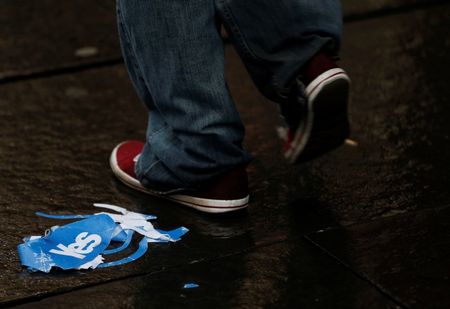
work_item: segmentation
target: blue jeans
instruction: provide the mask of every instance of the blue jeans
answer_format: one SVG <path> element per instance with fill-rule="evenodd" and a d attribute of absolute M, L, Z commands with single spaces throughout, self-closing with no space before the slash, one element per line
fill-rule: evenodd
<path fill-rule="evenodd" d="M 247 164 L 252 158 L 243 148 L 244 128 L 227 87 L 224 75 L 224 46 L 218 30 L 219 23 L 223 23 L 257 87 L 268 98 L 276 102 L 282 102 L 289 91 L 291 83 L 308 60 L 319 51 L 326 49 L 332 53 L 338 53 L 342 24 L 340 0 L 117 0 L 117 11 L 119 34 L 126 66 L 138 95 L 149 110 L 148 126 L 145 146 L 136 166 L 136 174 L 143 185 L 164 192 L 173 192 L 183 189 L 197 189 L 218 175 L 237 166 Z"/>

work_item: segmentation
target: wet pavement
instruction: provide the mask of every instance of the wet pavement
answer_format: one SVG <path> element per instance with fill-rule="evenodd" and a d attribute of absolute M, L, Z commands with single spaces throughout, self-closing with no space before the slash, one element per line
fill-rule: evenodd
<path fill-rule="evenodd" d="M 449 49 L 450 4 L 440 1 L 344 1 L 346 19 L 342 61 L 353 80 L 351 113 L 353 142 L 318 160 L 293 168 L 283 162 L 275 128 L 279 123 L 276 106 L 258 94 L 232 47 L 227 45 L 227 75 L 232 93 L 247 129 L 246 146 L 256 158 L 249 168 L 251 201 L 248 211 L 226 216 L 205 215 L 128 189 L 114 179 L 108 165 L 109 152 L 121 140 L 144 137 L 146 120 L 145 111 L 135 95 L 121 61 L 116 35 L 113 2 L 104 0 L 57 3 L 51 0 L 14 2 L 5 0 L 0 11 L 0 45 L 2 52 L 0 66 L 0 183 L 2 239 L 1 246 L 0 306 L 18 306 L 30 308 L 81 307 L 103 308 L 108 307 L 205 307 L 346 308 L 449 307 L 449 241 L 450 170 L 447 163 L 450 152 L 450 126 L 448 121 L 450 92 L 446 72 L 450 68 Z M 40 234 L 47 228 L 62 221 L 35 217 L 34 211 L 54 213 L 93 213 L 93 202 L 105 202 L 158 216 L 158 227 L 167 229 L 183 225 L 192 230 L 181 242 L 169 245 L 154 245 L 142 259 L 120 267 L 78 272 L 53 272 L 49 274 L 30 274 L 19 265 L 16 247 L 24 236 Z M 182 290 L 183 283 L 195 281 L 201 285 L 197 290 Z"/>
<path fill-rule="evenodd" d="M 63 2 L 51 0 L 4 0 L 1 5 L 0 16 L 0 44 L 2 51 L 0 66 L 0 80 L 16 80 L 20 78 L 64 70 L 89 64 L 96 65 L 103 63 L 121 62 L 120 52 L 115 25 L 114 1 L 108 0 L 82 0 Z"/>
<path fill-rule="evenodd" d="M 355 271 L 362 277 L 376 285 L 379 289 L 397 299 L 399 303 L 418 308 L 448 308 L 450 304 L 448 297 L 450 266 L 448 262 L 450 258 L 450 207 L 435 208 L 409 213 L 367 223 L 330 229 L 313 233 L 307 236 L 309 240 L 345 266 Z"/>

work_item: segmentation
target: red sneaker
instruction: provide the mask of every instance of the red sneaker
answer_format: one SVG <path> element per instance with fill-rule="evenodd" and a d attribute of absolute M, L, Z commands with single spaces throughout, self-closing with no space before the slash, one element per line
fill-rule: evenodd
<path fill-rule="evenodd" d="M 345 71 L 337 66 L 334 61 L 325 54 L 318 54 L 309 62 L 302 73 L 303 80 L 302 81 L 306 86 L 305 92 L 307 101 L 298 100 L 296 94 L 287 104 L 286 110 L 298 110 L 297 115 L 290 116 L 290 124 L 285 139 L 285 143 L 283 151 L 285 157 L 291 164 L 308 161 L 336 148 L 342 144 L 349 135 L 350 131 L 347 110 L 349 96 L 350 80 Z"/>
<path fill-rule="evenodd" d="M 126 185 L 132 188 L 151 195 L 161 197 L 198 210 L 203 212 L 214 213 L 222 213 L 234 211 L 246 208 L 249 200 L 248 187 L 248 180 L 246 171 L 244 167 L 238 167 L 218 177 L 202 190 L 194 193 L 189 193 L 161 194 L 149 188 L 144 187 L 137 179 L 134 170 L 138 157 L 142 151 L 144 143 L 137 141 L 125 141 L 116 146 L 113 150 L 110 157 L 110 166 L 115 176 Z"/>

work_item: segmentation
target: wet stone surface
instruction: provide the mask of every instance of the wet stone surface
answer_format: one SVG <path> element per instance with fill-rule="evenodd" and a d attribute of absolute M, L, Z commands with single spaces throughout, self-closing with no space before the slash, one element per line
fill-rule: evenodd
<path fill-rule="evenodd" d="M 146 196 L 124 187 L 113 178 L 108 166 L 108 154 L 117 142 L 130 138 L 143 138 L 146 118 L 130 85 L 125 71 L 122 66 L 1 86 L 5 97 L 0 100 L 2 116 L 9 125 L 2 128 L 1 171 L 3 215 L 0 220 L 4 228 L 4 240 L 0 254 L 5 270 L 2 276 L 1 301 L 23 301 L 69 291 L 73 289 L 127 276 L 151 273 L 201 260 L 217 259 L 231 253 L 236 253 L 269 243 L 286 242 L 292 235 L 296 238 L 303 233 L 334 224 L 334 220 L 327 215 L 327 211 L 309 209 L 316 203 L 305 201 L 299 208 L 294 205 L 286 207 L 297 187 L 289 187 L 285 171 L 289 168 L 275 169 L 281 160 L 277 143 L 262 143 L 262 134 L 268 134 L 277 142 L 274 126 L 277 122 L 275 106 L 257 96 L 234 53 L 230 51 L 229 64 L 232 91 L 238 99 L 244 121 L 254 119 L 256 113 L 260 114 L 258 127 L 255 123 L 248 125 L 248 146 L 257 159 L 250 171 L 252 179 L 253 201 L 249 211 L 226 217 L 207 216 L 159 199 Z M 183 225 L 192 230 L 181 242 L 172 245 L 151 247 L 147 255 L 135 263 L 113 269 L 97 270 L 90 272 L 55 272 L 50 275 L 27 273 L 21 269 L 15 248 L 23 236 L 42 234 L 45 229 L 62 221 L 39 218 L 34 215 L 35 210 L 53 213 L 90 213 L 97 211 L 90 205 L 94 202 L 106 202 L 121 205 L 132 210 L 158 215 L 158 227 L 167 229 Z M 383 301 L 387 301 L 373 289 L 369 288 L 366 292 Z M 123 117 L 123 111 L 127 111 L 128 117 Z M 306 258 L 315 258 L 312 252 Z M 345 276 L 351 276 L 350 272 L 344 272 Z M 326 293 L 323 297 L 334 297 Z"/>
<path fill-rule="evenodd" d="M 311 241 L 325 250 L 375 284 L 395 297 L 402 303 L 414 308 L 446 308 L 450 307 L 450 300 L 448 296 L 448 290 L 450 283 L 450 248 L 450 207 L 426 210 L 379 220 L 369 223 L 318 232 L 307 236 Z"/>
<path fill-rule="evenodd" d="M 330 205 L 329 209 L 341 224 L 349 224 L 426 208 L 449 204 L 450 171 L 447 162 L 450 152 L 450 129 L 448 121 L 450 89 L 447 84 L 446 74 L 450 64 L 447 54 L 450 44 L 446 34 L 450 6 L 446 5 L 436 8 L 348 24 L 345 29 L 345 44 L 342 55 L 342 63 L 352 78 L 352 100 L 350 111 L 353 132 L 351 138 L 359 144 L 355 147 L 346 146 L 331 154 L 299 168 L 298 173 L 310 181 L 314 181 L 321 186 L 313 186 L 319 191 L 312 196 L 321 202 Z M 411 28 L 419 29 L 412 33 Z M 305 194 L 300 188 L 299 194 Z"/>
<path fill-rule="evenodd" d="M 2 275 L 1 299 L 5 302 L 14 301 L 29 297 L 45 297 L 52 293 L 68 292 L 72 289 L 132 275 L 145 274 L 200 260 L 216 259 L 228 254 L 240 252 L 261 245 L 286 241 L 292 235 L 300 235 L 334 223 L 333 219 L 325 215 L 311 223 L 303 219 L 316 216 L 316 212 L 306 208 L 286 207 L 296 187 L 287 187 L 285 172 L 289 168 L 276 169 L 277 164 L 281 161 L 275 128 L 277 121 L 275 105 L 263 100 L 256 92 L 234 53 L 229 50 L 229 70 L 232 91 L 238 99 L 244 121 L 254 119 L 256 113 L 260 114 L 258 126 L 254 123 L 248 125 L 248 146 L 257 159 L 250 171 L 252 179 L 253 201 L 249 211 L 230 216 L 220 217 L 207 216 L 159 199 L 146 196 L 125 187 L 116 181 L 109 170 L 108 159 L 109 153 L 116 143 L 129 138 L 142 138 L 145 130 L 146 116 L 132 89 L 124 68 L 120 65 L 106 69 L 98 69 L 85 72 L 12 84 L 2 86 L 4 97 L 0 100 L 2 116 L 9 125 L 2 128 L 0 157 L 3 163 L 0 169 L 3 215 L 0 222 L 4 227 L 4 240 L 0 253 L 5 271 Z M 151 247 L 147 255 L 135 263 L 114 269 L 96 270 L 92 272 L 56 272 L 51 275 L 29 274 L 21 269 L 15 248 L 24 236 L 42 234 L 47 227 L 63 223 L 58 220 L 43 219 L 34 215 L 35 211 L 54 213 L 91 213 L 98 211 L 90 205 L 94 202 L 105 202 L 120 205 L 132 210 L 158 215 L 158 227 L 168 229 L 182 225 L 192 230 L 181 242 L 172 245 Z M 275 143 L 262 142 L 261 134 L 269 134 Z M 292 224 L 301 226 L 293 232 L 288 228 Z M 265 164 L 266 156 L 270 159 L 271 165 Z M 127 117 L 123 118 L 123 111 L 127 111 Z M 11 289 L 10 282 L 16 282 Z"/>
<path fill-rule="evenodd" d="M 0 48 L 2 52 L 0 56 L 0 80 L 16 76 L 26 76 L 33 73 L 75 67 L 85 64 L 95 64 L 101 61 L 113 60 L 118 62 L 121 57 L 116 28 L 115 9 L 115 0 L 90 0 L 68 1 L 44 0 L 3 0 L 1 4 L 0 17 Z M 412 6 L 431 2 L 427 0 L 343 0 L 343 9 L 345 17 L 369 14 L 373 12 Z"/>
<path fill-rule="evenodd" d="M 150 272 L 167 267 L 238 251 L 252 246 L 254 242 L 249 236 L 246 215 L 228 218 L 209 218 L 170 203 L 137 194 L 117 183 L 109 170 L 108 156 L 115 143 L 128 138 L 143 138 L 146 118 L 132 90 L 125 71 L 121 65 L 112 68 L 85 72 L 79 75 L 69 75 L 2 86 L 3 97 L 0 101 L 2 117 L 9 125 L 2 127 L 0 156 L 3 162 L 0 168 L 2 215 L 1 220 L 4 240 L 1 245 L 0 258 L 3 264 L 0 298 L 4 301 L 45 293 L 56 290 L 63 291 L 79 286 L 124 276 L 131 273 Z M 35 211 L 54 213 L 92 213 L 98 211 L 90 205 L 94 202 L 105 202 L 120 205 L 135 211 L 155 214 L 160 218 L 157 222 L 159 227 L 168 229 L 184 225 L 190 228 L 191 232 L 181 243 L 159 247 L 140 261 L 115 270 L 97 270 L 89 274 L 76 272 L 58 273 L 54 275 L 29 274 L 21 270 L 15 247 L 25 235 L 41 235 L 49 226 L 61 224 L 61 221 L 39 218 L 34 215 Z M 121 117 L 126 110 L 128 117 Z M 10 287 L 10 282 L 15 282 L 14 287 Z"/>
<path fill-rule="evenodd" d="M 247 129 L 246 145 L 255 158 L 249 169 L 252 198 L 248 211 L 221 217 L 208 216 L 128 189 L 116 181 L 109 169 L 108 159 L 111 148 L 124 139 L 143 139 L 147 117 L 132 88 L 122 65 L 0 85 L 0 117 L 4 125 L 0 127 L 0 181 L 2 240 L 0 244 L 0 259 L 3 271 L 0 280 L 0 306 L 12 301 L 23 303 L 44 299 L 38 303 L 29 303 L 28 307 L 65 304 L 82 305 L 81 300 L 96 295 L 105 295 L 94 300 L 94 306 L 109 305 L 115 299 L 124 307 L 167 304 L 168 298 L 174 305 L 219 304 L 240 307 L 266 306 L 281 307 L 394 307 L 390 295 L 400 303 L 415 305 L 434 300 L 423 294 L 408 298 L 414 291 L 404 290 L 411 286 L 417 288 L 430 283 L 421 276 L 436 278 L 445 286 L 447 279 L 435 277 L 436 269 L 448 267 L 446 251 L 439 242 L 431 243 L 435 259 L 425 259 L 426 243 L 418 244 L 412 260 L 431 273 L 421 274 L 412 264 L 398 265 L 415 240 L 408 233 L 426 242 L 425 227 L 437 224 L 440 228 L 429 232 L 447 244 L 445 216 L 437 221 L 433 209 L 449 204 L 448 188 L 450 183 L 447 159 L 450 154 L 448 116 L 449 112 L 446 72 L 450 66 L 446 53 L 450 43 L 447 39 L 449 5 L 397 15 L 346 24 L 342 59 L 353 81 L 353 101 L 351 110 L 354 142 L 321 159 L 291 168 L 280 157 L 281 146 L 275 128 L 279 123 L 276 106 L 259 95 L 231 47 L 227 46 L 227 73 L 231 90 Z M 15 247 L 24 236 L 42 234 L 45 229 L 62 221 L 35 217 L 34 211 L 53 213 L 92 213 L 94 201 L 121 205 L 128 209 L 158 215 L 157 226 L 166 230 L 183 225 L 192 230 L 180 243 L 152 246 L 146 256 L 131 264 L 116 268 L 83 272 L 55 272 L 49 275 L 28 273 L 20 267 Z M 378 239 L 364 232 L 366 228 L 385 236 L 393 254 L 401 252 L 393 261 L 375 259 L 380 250 Z M 23 67 L 59 65 L 73 60 L 33 54 Z M 117 50 L 114 43 L 60 43 L 69 47 L 64 55 L 73 55 L 73 49 L 81 45 L 98 47 L 99 56 L 107 45 L 113 53 Z M 339 259 L 365 277 L 360 278 L 324 253 L 334 250 Z M 180 284 L 198 280 L 200 289 L 180 292 Z M 114 9 L 110 2 L 95 1 L 100 11 Z M 152 298 L 158 286 L 169 287 L 159 297 Z M 301 237 L 306 234 L 323 249 L 316 248 Z M 342 235 L 342 231 L 354 234 L 355 244 Z M 92 56 L 94 49 L 83 49 L 80 54 Z M 7 65 L 20 63 L 15 57 L 1 65 Z M 387 269 L 381 275 L 377 270 L 385 265 Z M 400 232 L 403 241 L 393 242 Z M 406 218 L 417 218 L 411 226 Z M 314 235 L 319 230 L 329 231 Z"/>
<path fill-rule="evenodd" d="M 260 247 L 245 253 L 232 255 L 219 260 L 205 261 L 168 269 L 164 271 L 137 278 L 123 280 L 77 291 L 67 294 L 53 297 L 37 302 L 31 302 L 18 308 L 48 308 L 55 304 L 77 308 L 82 308 L 93 299 L 97 300 L 90 308 L 149 308 L 158 307 L 162 304 L 169 308 L 297 308 L 396 308 L 395 304 L 384 297 L 369 284 L 363 281 L 330 259 L 324 254 L 318 254 L 316 249 L 297 238 L 288 244 L 284 243 Z M 189 290 L 181 288 L 187 282 L 196 282 L 199 288 Z"/>
<path fill-rule="evenodd" d="M 100 60 L 121 58 L 115 22 L 115 0 L 89 0 L 67 1 L 43 0 L 3 0 L 0 5 L 0 48 L 2 52 L 0 56 L 0 79 L 11 76 L 64 67 L 71 67 L 84 63 L 92 63 Z"/>

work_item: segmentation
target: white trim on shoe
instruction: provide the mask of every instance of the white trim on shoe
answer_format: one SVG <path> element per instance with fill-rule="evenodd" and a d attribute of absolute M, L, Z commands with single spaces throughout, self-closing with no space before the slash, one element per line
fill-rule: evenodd
<path fill-rule="evenodd" d="M 161 197 L 198 210 L 203 212 L 212 213 L 222 213 L 240 210 L 246 208 L 248 205 L 249 199 L 248 195 L 242 199 L 226 200 L 209 199 L 196 197 L 182 194 L 171 194 L 165 195 L 154 192 L 144 187 L 136 178 L 132 177 L 120 169 L 117 160 L 117 151 L 120 146 L 127 142 L 122 142 L 114 148 L 110 156 L 110 165 L 113 172 L 120 181 L 131 188 L 153 196 Z"/>
<path fill-rule="evenodd" d="M 350 81 L 349 77 L 343 69 L 339 68 L 334 68 L 326 71 L 317 77 L 306 87 L 305 92 L 308 101 L 307 108 L 307 114 L 306 119 L 302 125 L 302 126 L 297 129 L 294 137 L 291 142 L 291 147 L 284 154 L 289 163 L 295 163 L 298 157 L 305 147 L 310 137 L 314 121 L 314 103 L 315 99 L 325 86 L 338 80 L 342 79 Z"/>
<path fill-rule="evenodd" d="M 214 213 L 222 213 L 234 211 L 246 208 L 249 202 L 249 195 L 241 199 L 229 200 L 221 200 L 201 198 L 186 195 L 178 194 L 163 196 L 165 195 L 157 195 L 163 198 L 185 205 L 203 212 Z"/>
<path fill-rule="evenodd" d="M 307 97 L 312 101 L 313 101 L 322 88 L 326 85 L 339 79 L 344 79 L 350 81 L 349 77 L 343 69 L 339 68 L 335 68 L 324 72 L 313 80 L 306 88 L 305 92 Z"/>

